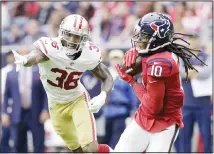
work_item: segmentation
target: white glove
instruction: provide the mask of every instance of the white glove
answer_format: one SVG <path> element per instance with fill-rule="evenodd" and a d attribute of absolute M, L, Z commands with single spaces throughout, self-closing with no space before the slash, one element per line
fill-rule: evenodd
<path fill-rule="evenodd" d="M 16 71 L 18 72 L 20 68 L 20 67 L 27 63 L 27 58 L 26 57 L 21 55 L 14 50 L 12 50 L 13 54 L 14 54 L 15 62 L 14 62 L 16 65 Z"/>
<path fill-rule="evenodd" d="M 100 94 L 92 99 L 89 104 L 89 111 L 93 113 L 95 113 L 99 112 L 100 108 L 105 104 L 105 102 L 107 95 L 105 91 L 102 91 Z"/>

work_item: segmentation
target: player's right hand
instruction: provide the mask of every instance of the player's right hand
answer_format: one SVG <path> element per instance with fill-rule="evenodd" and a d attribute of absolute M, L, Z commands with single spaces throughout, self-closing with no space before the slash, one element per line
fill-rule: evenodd
<path fill-rule="evenodd" d="M 14 62 L 16 65 L 16 71 L 19 71 L 20 67 L 27 63 L 27 58 L 26 57 L 21 55 L 14 50 L 12 50 L 13 54 L 14 54 L 15 62 Z"/>
<path fill-rule="evenodd" d="M 90 99 L 89 107 L 89 111 L 93 113 L 98 113 L 101 108 L 105 103 L 107 95 L 105 91 L 102 91 L 99 95 L 95 97 L 91 100 Z"/>
<path fill-rule="evenodd" d="M 126 52 L 124 58 L 125 66 L 128 67 L 132 66 L 135 62 L 137 58 L 138 54 L 138 50 L 137 52 L 136 48 L 132 48 Z"/>
<path fill-rule="evenodd" d="M 135 80 L 131 75 L 127 74 L 125 70 L 118 64 L 116 65 L 115 66 L 115 67 L 120 78 L 127 82 L 132 86 L 134 85 L 135 81 Z"/>

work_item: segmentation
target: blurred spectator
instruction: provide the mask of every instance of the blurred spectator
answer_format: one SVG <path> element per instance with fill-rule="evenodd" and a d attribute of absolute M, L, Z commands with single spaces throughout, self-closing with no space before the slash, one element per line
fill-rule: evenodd
<path fill-rule="evenodd" d="M 102 13 L 102 20 L 100 24 L 101 30 L 101 38 L 102 38 L 104 42 L 108 41 L 111 31 L 110 32 L 111 28 L 110 15 L 110 14 L 109 10 L 107 8 L 103 8 Z"/>
<path fill-rule="evenodd" d="M 40 5 L 36 2 L 26 2 L 28 3 L 24 3 L 26 4 L 25 9 L 26 7 L 26 13 L 28 14 L 29 18 L 35 18 L 38 13 L 39 9 L 40 9 Z"/>
<path fill-rule="evenodd" d="M 10 18 L 9 11 L 7 5 L 7 3 L 6 2 L 2 2 L 1 9 L 1 15 L 2 23 L 1 21 L 2 26 L 2 30 L 7 29 L 5 28 L 9 27 L 10 22 Z"/>
<path fill-rule="evenodd" d="M 79 4 L 79 8 L 78 8 L 76 13 L 82 16 L 88 21 L 89 21 L 90 24 L 90 20 L 94 15 L 94 10 L 95 12 L 93 5 L 89 2 L 80 2 Z"/>
<path fill-rule="evenodd" d="M 31 19 L 26 26 L 25 29 L 26 34 L 24 35 L 27 35 L 23 38 L 22 43 L 25 44 L 29 44 L 43 36 L 46 36 L 40 29 L 38 21 L 34 19 Z"/>
<path fill-rule="evenodd" d="M 120 43 L 120 39 L 121 39 L 119 36 L 125 27 L 125 24 L 127 19 L 129 15 L 129 10 L 128 5 L 124 2 L 120 2 L 122 3 L 117 3 L 117 4 L 111 11 L 110 13 L 108 9 L 106 9 L 104 10 L 103 19 L 101 23 L 101 33 L 103 36 L 101 37 L 104 37 L 104 41 L 108 41 L 108 43 L 112 44 L 116 44 Z"/>
<path fill-rule="evenodd" d="M 131 46 L 131 42 L 130 39 L 133 35 L 134 31 L 134 28 L 132 28 L 136 25 L 137 21 L 137 18 L 135 16 L 131 15 L 129 16 L 128 16 L 125 22 L 125 26 L 123 30 L 120 34 L 121 35 L 119 35 L 112 40 L 113 41 L 117 42 L 118 43 L 130 44 L 128 45 Z"/>
<path fill-rule="evenodd" d="M 137 98 L 131 86 L 127 83 L 122 80 L 119 79 L 116 71 L 115 66 L 117 64 L 121 64 L 123 59 L 123 52 L 120 50 L 113 50 L 109 52 L 109 57 L 110 63 L 109 70 L 111 73 L 114 79 L 114 86 L 111 93 L 110 94 L 108 99 L 108 103 L 103 107 L 104 115 L 106 119 L 105 130 L 106 130 L 105 143 L 112 147 L 114 149 L 120 137 L 126 126 L 125 120 L 129 117 L 130 117 L 132 112 L 136 109 L 137 105 Z"/>
<path fill-rule="evenodd" d="M 2 96 L 4 95 L 5 87 L 6 77 L 8 72 L 12 70 L 14 63 L 14 57 L 12 51 L 10 51 L 5 55 L 7 56 L 6 59 L 7 65 L 5 67 L 1 68 L 1 88 Z M 3 97 L 1 97 L 2 99 L 3 102 Z"/>
<path fill-rule="evenodd" d="M 182 20 L 184 16 L 186 8 L 186 2 L 177 2 L 173 5 L 175 5 L 175 7 L 171 7 L 169 10 L 169 14 L 174 25 L 174 28 L 175 32 L 183 33 L 187 33 L 186 32 L 182 23 Z"/>
<path fill-rule="evenodd" d="M 152 11 L 153 7 L 152 9 L 152 4 L 155 2 L 136 2 L 135 5 L 134 10 L 133 8 L 134 12 L 134 14 L 138 17 L 136 18 L 140 18 L 146 14 Z"/>
<path fill-rule="evenodd" d="M 108 41 L 110 42 L 108 43 L 114 43 L 116 44 L 121 42 L 117 39 L 118 37 L 125 27 L 125 23 L 127 18 L 128 18 L 129 14 L 129 10 L 128 5 L 124 2 L 120 2 L 122 3 L 117 3 L 116 7 L 112 10 L 111 19 L 111 33 Z"/>
<path fill-rule="evenodd" d="M 21 32 L 20 26 L 19 28 L 18 25 L 14 24 L 12 26 L 11 24 L 9 31 L 3 31 L 2 36 L 3 34 L 3 39 L 2 41 L 3 45 L 8 45 L 21 43 L 22 39 L 24 38 L 24 34 L 22 30 Z"/>
<path fill-rule="evenodd" d="M 181 62 L 181 71 L 180 69 L 182 80 L 182 84 L 184 91 L 185 95 L 184 100 L 184 105 L 182 109 L 183 116 L 184 128 L 180 130 L 178 144 L 179 152 L 191 152 L 191 143 L 193 132 L 193 127 L 195 122 L 197 122 L 199 127 L 200 132 L 202 136 L 202 140 L 204 144 L 204 152 L 212 152 L 211 147 L 212 149 L 211 142 L 211 114 L 212 108 L 210 96 L 212 95 L 211 85 L 212 85 L 211 81 L 212 71 L 212 56 L 208 53 L 207 48 L 201 52 L 195 53 L 201 60 L 205 62 L 208 66 L 203 65 L 201 62 L 194 57 L 192 57 L 191 62 L 195 68 L 199 71 L 198 73 L 193 70 L 189 70 L 188 80 L 186 83 L 185 78 L 184 68 Z M 198 36 L 191 38 L 191 47 L 194 49 L 200 49 L 200 40 Z"/>
<path fill-rule="evenodd" d="M 168 11 L 165 5 L 161 2 L 154 2 L 152 5 L 152 12 L 156 12 L 166 14 L 168 14 Z"/>
<path fill-rule="evenodd" d="M 72 14 L 76 13 L 78 8 L 79 8 L 79 2 L 75 1 L 70 1 L 72 2 L 61 2 L 66 10 L 67 10 Z"/>
<path fill-rule="evenodd" d="M 62 21 L 67 15 L 65 11 L 55 10 L 51 15 L 51 17 L 50 17 L 48 22 L 49 26 L 45 27 L 47 28 L 43 30 L 46 31 L 50 32 L 48 34 L 49 37 L 57 37 L 58 35 L 59 27 Z"/>
<path fill-rule="evenodd" d="M 14 17 L 19 16 L 26 16 L 26 14 L 27 16 L 25 7 L 26 3 L 24 2 L 15 2 L 14 7 L 14 14 L 13 15 Z"/>
<path fill-rule="evenodd" d="M 27 130 L 31 130 L 33 137 L 34 152 L 44 152 L 44 122 L 49 118 L 48 111 L 46 95 L 43 87 L 41 82 L 39 78 L 39 74 L 37 66 L 32 67 L 34 68 L 22 68 L 19 73 L 15 71 L 15 67 L 9 72 L 8 72 L 6 80 L 5 89 L 4 99 L 2 111 L 3 122 L 3 126 L 10 126 L 11 136 L 14 142 L 14 147 L 15 147 L 13 152 L 28 152 L 27 147 Z M 27 54 L 29 50 L 22 49 L 20 54 Z M 11 110 L 8 110 L 9 104 L 9 99 L 12 99 Z"/>
<path fill-rule="evenodd" d="M 38 19 L 39 24 L 44 25 L 42 24 L 47 24 L 48 19 L 49 21 L 50 16 L 54 9 L 52 5 L 52 2 L 38 2 L 38 3 L 40 6 L 40 8 L 37 15 L 36 16 L 37 21 Z"/>
<path fill-rule="evenodd" d="M 200 28 L 201 24 L 200 19 L 196 14 L 196 10 L 192 8 L 193 6 L 190 7 L 189 5 L 187 8 L 187 10 L 185 10 L 185 13 L 183 18 L 182 19 L 182 25 L 184 26 L 185 30 L 189 32 L 190 33 L 195 33 L 195 32 L 199 33 Z"/>
<path fill-rule="evenodd" d="M 2 130 L 1 143 L 0 147 L 1 145 L 1 152 L 6 152 L 4 153 L 8 152 L 8 153 L 13 151 L 9 144 L 10 138 L 10 128 L 9 117 L 2 114 Z M 2 103 L 3 103 L 5 87 L 7 75 L 7 73 L 11 71 L 13 67 L 14 63 L 14 57 L 12 51 L 9 51 L 7 54 L 7 65 L 1 69 L 1 99 Z M 10 110 L 9 106 L 7 109 Z"/>

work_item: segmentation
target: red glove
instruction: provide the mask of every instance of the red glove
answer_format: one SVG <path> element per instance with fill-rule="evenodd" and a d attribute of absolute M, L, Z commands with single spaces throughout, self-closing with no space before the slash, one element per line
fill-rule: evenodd
<path fill-rule="evenodd" d="M 135 81 L 135 80 L 131 75 L 127 74 L 123 68 L 118 64 L 116 65 L 115 66 L 117 71 L 119 76 L 120 76 L 120 78 L 127 82 L 132 86 L 134 85 Z"/>
<path fill-rule="evenodd" d="M 138 50 L 137 52 L 136 48 L 132 48 L 126 52 L 124 58 L 126 68 L 127 67 L 129 67 L 134 64 L 136 60 L 138 55 Z"/>

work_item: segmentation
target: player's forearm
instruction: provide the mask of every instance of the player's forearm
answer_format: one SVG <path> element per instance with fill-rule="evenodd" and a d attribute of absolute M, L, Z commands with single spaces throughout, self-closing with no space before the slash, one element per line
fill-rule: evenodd
<path fill-rule="evenodd" d="M 134 90 L 136 95 L 142 104 L 143 100 L 143 97 L 146 92 L 145 86 L 142 84 L 138 84 L 136 81 L 134 85 L 133 84 L 133 88 Z"/>
<path fill-rule="evenodd" d="M 106 93 L 107 96 L 111 91 L 113 86 L 113 78 L 110 73 L 107 67 L 102 63 L 100 63 L 97 67 L 90 71 L 96 76 L 96 77 L 102 81 L 102 84 L 101 91 L 107 92 Z"/>
<path fill-rule="evenodd" d="M 162 84 L 150 85 L 148 82 L 147 86 L 147 90 L 143 84 L 139 84 L 135 83 L 133 86 L 135 92 L 137 96 L 140 101 L 147 109 L 151 111 L 152 114 L 157 114 L 161 112 L 163 106 L 164 88 Z"/>
<path fill-rule="evenodd" d="M 161 97 L 157 96 L 152 96 L 148 94 L 147 94 L 145 95 L 144 96 L 143 105 L 149 110 L 150 110 L 151 113 L 155 115 L 159 114 L 162 110 L 163 106 L 163 99 Z"/>
<path fill-rule="evenodd" d="M 26 62 L 24 65 L 24 66 L 28 67 L 33 65 L 36 64 L 40 63 L 49 59 L 47 58 L 42 54 L 38 53 L 38 51 L 33 51 L 31 52 L 27 55 L 25 55 L 27 61 Z"/>
<path fill-rule="evenodd" d="M 151 113 L 155 114 L 159 114 L 162 111 L 164 98 L 165 94 L 165 85 L 164 81 L 159 81 L 156 83 L 148 83 L 147 86 L 147 92 L 144 96 L 144 100 L 143 102 L 146 107 L 151 111 Z"/>
<path fill-rule="evenodd" d="M 27 56 L 25 56 L 27 60 L 25 64 L 23 65 L 26 67 L 28 67 L 38 63 L 38 59 L 37 61 L 36 57 L 25 55 Z"/>
<path fill-rule="evenodd" d="M 107 95 L 110 93 L 113 87 L 113 79 L 111 75 L 107 76 L 107 78 L 103 80 L 102 81 L 101 91 L 105 91 Z"/>

